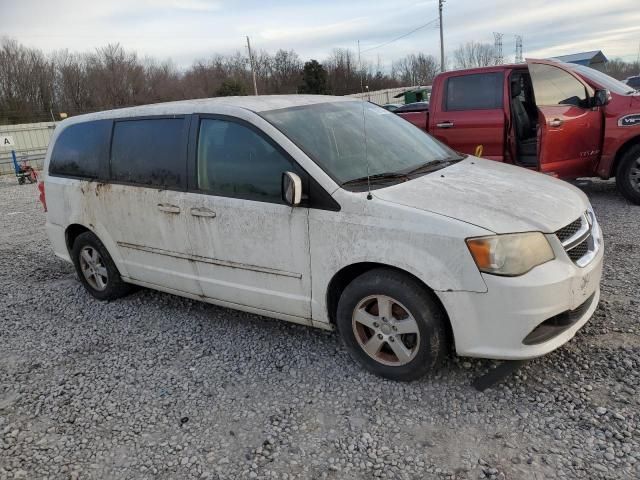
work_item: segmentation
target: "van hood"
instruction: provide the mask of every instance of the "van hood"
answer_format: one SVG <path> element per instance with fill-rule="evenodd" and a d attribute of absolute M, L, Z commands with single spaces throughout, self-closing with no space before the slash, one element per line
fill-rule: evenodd
<path fill-rule="evenodd" d="M 478 226 L 496 233 L 511 233 L 529 231 L 541 231 L 545 233 L 552 233 L 579 218 L 589 205 L 586 195 L 577 188 L 568 183 L 524 168 L 472 157 L 468 157 L 463 161 L 421 177 L 389 187 L 372 191 L 374 197 L 388 202 L 419 209 L 450 217 Z"/>

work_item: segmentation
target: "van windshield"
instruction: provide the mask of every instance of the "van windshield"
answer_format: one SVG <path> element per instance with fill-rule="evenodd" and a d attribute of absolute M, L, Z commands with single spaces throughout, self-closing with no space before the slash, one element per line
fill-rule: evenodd
<path fill-rule="evenodd" d="M 383 178 L 385 183 L 408 180 L 407 175 L 422 167 L 429 167 L 420 171 L 427 173 L 436 169 L 438 165 L 446 166 L 449 161 L 459 160 L 461 156 L 405 120 L 382 108 L 368 102 L 358 101 L 342 101 L 338 102 L 315 104 L 261 112 L 261 116 L 277 128 L 300 148 L 339 184 L 355 183 L 370 176 L 378 185 Z"/>

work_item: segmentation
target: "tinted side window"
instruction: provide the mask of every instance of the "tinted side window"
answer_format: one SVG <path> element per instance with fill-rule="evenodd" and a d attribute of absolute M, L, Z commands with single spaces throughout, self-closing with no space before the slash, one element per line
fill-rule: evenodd
<path fill-rule="evenodd" d="M 451 77 L 447 79 L 445 102 L 444 110 L 448 111 L 465 110 L 496 109 L 502 108 L 503 104 L 503 75 L 500 71 L 495 73 L 477 74 Z"/>
<path fill-rule="evenodd" d="M 197 166 L 197 188 L 217 195 L 234 197 L 278 203 L 282 203 L 281 186 L 282 172 L 294 169 L 289 159 L 259 134 L 250 128 L 239 123 L 215 119 L 202 119 L 198 139 Z"/>
<path fill-rule="evenodd" d="M 56 175 L 100 179 L 106 178 L 108 173 L 108 152 L 112 121 L 108 120 L 101 120 L 71 125 L 63 130 L 59 136 L 54 146 L 51 157 L 49 169 L 49 174 Z"/>
<path fill-rule="evenodd" d="M 568 73 L 556 67 L 543 64 L 531 64 L 529 68 L 533 82 L 536 101 L 537 105 L 547 106 L 556 105 L 572 105 L 585 108 L 588 107 L 587 94 L 585 86 Z"/>
<path fill-rule="evenodd" d="M 154 119 L 115 121 L 111 152 L 111 176 L 113 180 L 144 185 L 157 186 L 172 188 L 184 186 L 186 180 L 185 119 L 169 119 L 160 118 Z"/>

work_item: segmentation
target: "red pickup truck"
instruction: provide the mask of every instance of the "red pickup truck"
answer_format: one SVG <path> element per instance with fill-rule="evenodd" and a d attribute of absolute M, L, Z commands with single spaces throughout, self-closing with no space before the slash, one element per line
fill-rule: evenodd
<path fill-rule="evenodd" d="M 584 66 L 548 60 L 529 60 L 525 63 L 445 72 L 437 76 L 434 81 L 428 110 L 397 112 L 404 118 L 460 152 L 472 154 L 481 146 L 483 157 L 518 165 L 566 179 L 585 177 L 615 178 L 620 192 L 632 202 L 640 205 L 640 92 L 596 70 Z"/>

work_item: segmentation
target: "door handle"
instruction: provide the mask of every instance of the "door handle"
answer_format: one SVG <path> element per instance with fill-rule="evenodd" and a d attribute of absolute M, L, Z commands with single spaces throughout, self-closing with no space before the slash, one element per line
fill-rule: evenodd
<path fill-rule="evenodd" d="M 454 127 L 454 123 L 449 121 L 444 121 L 446 122 L 438 123 L 437 122 L 436 127 L 441 128 L 450 128 Z"/>
<path fill-rule="evenodd" d="M 216 213 L 213 211 L 207 208 L 198 208 L 194 207 L 190 209 L 191 216 L 207 217 L 211 218 L 216 217 Z"/>
<path fill-rule="evenodd" d="M 158 204 L 157 206 L 160 211 L 167 213 L 177 214 L 181 211 L 179 206 L 174 205 L 170 204 Z"/>
<path fill-rule="evenodd" d="M 552 120 L 548 123 L 550 127 L 559 127 L 563 125 L 563 120 L 557 118 Z"/>

